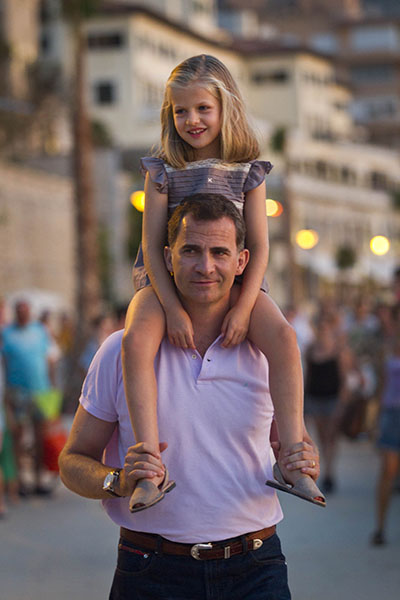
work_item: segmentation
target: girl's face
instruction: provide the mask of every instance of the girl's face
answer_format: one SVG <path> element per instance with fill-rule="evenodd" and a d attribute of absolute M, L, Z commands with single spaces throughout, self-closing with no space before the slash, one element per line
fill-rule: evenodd
<path fill-rule="evenodd" d="M 170 93 L 174 122 L 176 130 L 180 137 L 194 149 L 196 160 L 201 160 L 211 158 L 219 158 L 220 154 L 220 136 L 222 120 L 222 114 L 220 101 L 215 97 L 200 83 L 196 82 L 188 85 L 184 88 L 171 89 Z"/>

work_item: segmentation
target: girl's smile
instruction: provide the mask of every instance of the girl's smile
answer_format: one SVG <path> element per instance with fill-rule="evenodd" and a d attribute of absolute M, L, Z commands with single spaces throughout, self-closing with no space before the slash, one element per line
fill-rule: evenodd
<path fill-rule="evenodd" d="M 221 106 L 219 100 L 214 96 L 199 82 L 188 85 L 184 88 L 171 89 L 171 99 L 175 128 L 180 137 L 191 146 L 195 151 L 196 160 L 211 158 L 219 158 L 220 154 Z"/>

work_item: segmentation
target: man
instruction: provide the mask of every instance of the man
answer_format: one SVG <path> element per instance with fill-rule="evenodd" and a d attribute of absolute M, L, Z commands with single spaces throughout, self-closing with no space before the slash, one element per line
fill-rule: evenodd
<path fill-rule="evenodd" d="M 273 413 L 268 386 L 268 365 L 263 355 L 247 341 L 231 349 L 221 348 L 219 335 L 224 316 L 229 309 L 231 289 L 235 276 L 241 274 L 248 262 L 248 251 L 244 249 L 244 222 L 232 203 L 217 195 L 189 199 L 177 208 L 169 222 L 169 246 L 165 250 L 166 265 L 173 275 L 181 301 L 191 318 L 195 334 L 196 350 L 177 348 L 164 338 L 155 363 L 158 386 L 158 418 L 160 437 L 169 441 L 159 446 L 178 483 L 175 491 L 149 510 L 132 514 L 129 510 L 129 498 L 137 479 L 163 473 L 163 467 L 156 449 L 134 442 L 123 390 L 120 353 L 122 332 L 115 333 L 103 344 L 89 369 L 69 440 L 60 457 L 60 474 L 65 485 L 82 496 L 101 499 L 109 515 L 121 528 L 118 562 L 110 599 L 173 599 L 202 600 L 211 596 L 229 600 L 290 599 L 285 560 L 274 528 L 283 515 L 274 491 L 264 485 L 272 470 L 268 439 Z M 291 457 L 293 467 L 302 467 L 310 474 L 316 475 L 318 458 L 310 446 L 303 443 Z"/>
<path fill-rule="evenodd" d="M 35 483 L 33 492 L 42 496 L 51 492 L 41 484 L 42 466 L 44 423 L 43 417 L 35 402 L 35 394 L 49 390 L 50 386 L 48 353 L 50 348 L 50 339 L 44 327 L 38 322 L 31 321 L 31 312 L 29 303 L 25 301 L 17 301 L 15 308 L 15 319 L 14 323 L 4 328 L 2 334 L 2 351 L 5 363 L 6 379 L 6 399 L 10 408 L 15 450 L 19 472 L 19 492 L 24 497 L 28 492 L 21 479 L 21 465 L 23 458 L 23 435 L 26 427 L 32 426 L 34 435 L 34 473 Z"/>

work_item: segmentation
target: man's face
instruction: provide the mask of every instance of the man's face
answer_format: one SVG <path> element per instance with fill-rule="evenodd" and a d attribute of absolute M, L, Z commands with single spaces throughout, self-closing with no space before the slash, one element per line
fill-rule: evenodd
<path fill-rule="evenodd" d="M 214 304 L 229 298 L 230 290 L 233 284 L 235 276 L 242 273 L 248 261 L 248 250 L 238 251 L 236 243 L 236 232 L 234 223 L 229 217 L 223 217 L 215 221 L 195 221 L 190 214 L 183 218 L 175 244 L 172 248 L 165 247 L 165 258 L 168 270 L 173 272 L 176 285 L 181 296 L 184 301 L 196 304 Z"/>
<path fill-rule="evenodd" d="M 30 307 L 28 303 L 24 302 L 18 302 L 15 309 L 16 316 L 16 320 L 18 324 L 18 325 L 23 326 L 29 323 L 30 319 Z"/>

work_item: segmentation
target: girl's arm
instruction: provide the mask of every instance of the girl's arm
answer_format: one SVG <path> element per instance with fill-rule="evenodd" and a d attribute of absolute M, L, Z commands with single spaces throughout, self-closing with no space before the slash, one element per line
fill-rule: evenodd
<path fill-rule="evenodd" d="M 166 314 L 168 335 L 170 342 L 178 346 L 194 348 L 193 331 L 191 320 L 183 308 L 177 295 L 175 286 L 165 264 L 163 251 L 166 240 L 166 236 L 168 216 L 168 204 L 167 195 L 159 192 L 147 173 L 145 183 L 145 206 L 143 224 L 143 253 L 145 267 L 153 287 Z"/>
<path fill-rule="evenodd" d="M 245 270 L 238 300 L 226 316 L 223 323 L 222 330 L 224 337 L 223 347 L 229 347 L 241 343 L 246 337 L 249 325 L 250 315 L 259 294 L 263 278 L 267 267 L 269 250 L 266 208 L 266 190 L 265 181 L 256 188 L 247 192 L 244 207 L 244 217 L 246 225 L 246 246 L 250 252 L 250 260 Z"/>

